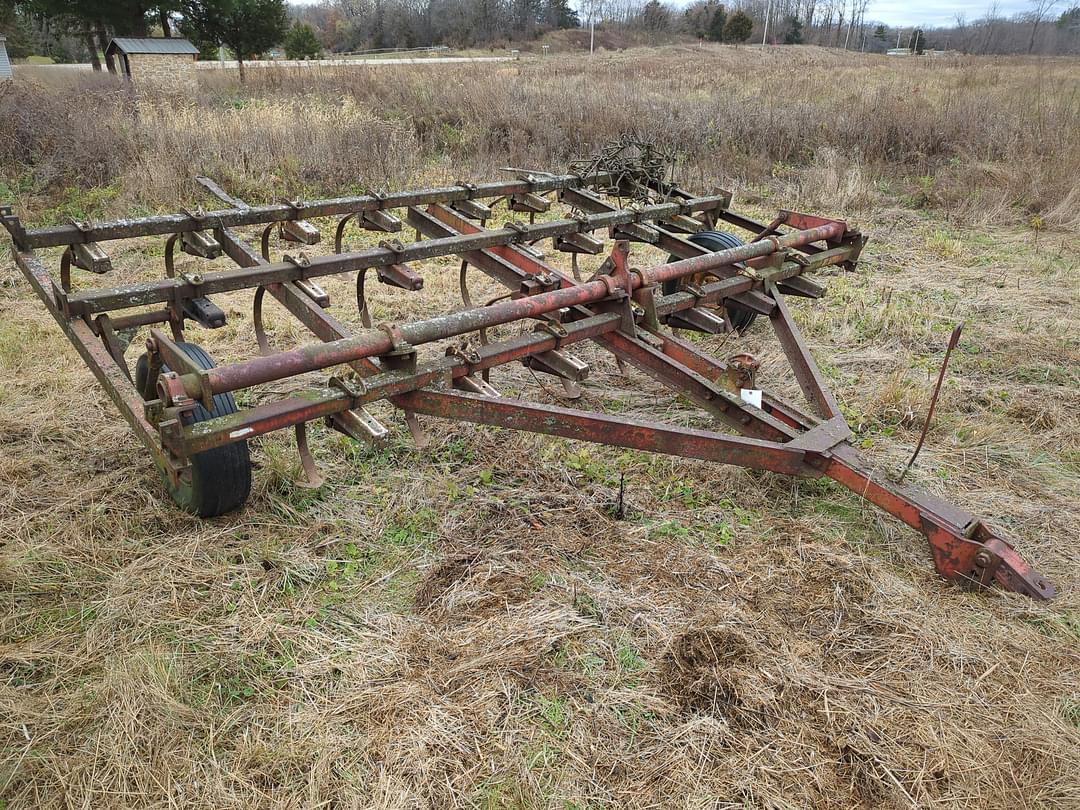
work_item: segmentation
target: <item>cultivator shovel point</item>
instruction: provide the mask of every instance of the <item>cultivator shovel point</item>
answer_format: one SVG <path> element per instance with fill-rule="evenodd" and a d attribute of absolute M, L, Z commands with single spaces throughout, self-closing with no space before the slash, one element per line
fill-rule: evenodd
<path fill-rule="evenodd" d="M 852 434 L 789 309 L 787 296 L 819 298 L 825 290 L 808 276 L 826 267 L 853 268 L 866 239 L 845 223 L 784 210 L 766 225 L 731 211 L 729 192 L 695 197 L 654 174 L 527 174 L 502 182 L 255 206 L 236 200 L 207 178 L 196 179 L 227 208 L 100 223 L 73 223 L 27 230 L 9 208 L 0 210 L 22 272 L 160 467 L 171 495 L 184 508 L 208 518 L 242 505 L 251 485 L 247 441 L 274 430 L 294 427 L 308 485 L 322 481 L 308 447 L 307 421 L 320 420 L 353 439 L 382 442 L 388 430 L 365 410 L 366 404 L 385 399 L 403 411 L 415 439 L 424 439 L 418 416 L 446 418 L 812 478 L 828 476 L 920 532 L 928 539 L 936 569 L 948 580 L 983 587 L 993 584 L 1040 600 L 1053 597 L 1054 588 L 984 521 L 936 497 L 874 473 L 848 441 Z M 588 340 L 700 407 L 717 425 L 705 430 L 501 397 L 488 372 L 513 361 L 561 381 L 572 396 L 591 371 L 571 348 Z M 464 307 L 446 315 L 404 323 L 372 323 L 364 293 L 365 272 L 410 295 L 422 289 L 425 260 L 457 255 Z M 679 336 L 682 329 L 707 334 L 745 330 L 757 318 L 768 318 L 810 408 L 799 408 L 757 388 L 758 361 L 743 352 L 721 362 Z M 212 295 L 245 289 L 255 290 L 253 320 L 260 353 L 242 362 L 218 365 L 186 336 L 190 324 L 212 329 L 226 322 Z M 165 236 L 167 270 L 161 278 L 109 288 L 72 287 L 72 268 L 104 275 L 115 269 L 103 246 L 112 240 Z M 261 306 L 267 293 L 309 329 L 320 342 L 272 352 L 262 325 Z M 239 409 L 231 393 L 322 369 L 338 369 L 321 386 Z M 334 316 L 318 278 L 355 273 L 361 329 L 355 330 Z M 418 236 L 411 244 L 389 238 L 373 248 L 350 251 L 345 246 L 348 224 L 393 235 L 406 223 Z M 500 282 L 508 293 L 477 306 L 468 295 L 469 268 Z M 225 256 L 239 267 L 230 270 L 177 271 L 174 248 L 196 257 Z M 273 234 L 287 247 L 316 245 L 324 231 L 334 233 L 334 254 L 312 256 L 302 251 L 270 261 Z M 145 349 L 132 376 L 118 334 L 149 328 Z M 534 246 L 543 240 L 573 257 L 575 276 L 560 273 Z M 671 256 L 643 269 L 630 264 L 633 241 Z M 37 251 L 62 247 L 60 284 L 48 273 Z M 509 338 L 491 339 L 493 327 L 527 321 L 535 325 Z M 236 229 L 259 227 L 259 249 L 252 248 Z M 510 218 L 500 227 L 487 226 L 501 208 Z M 336 219 L 325 229 L 311 221 Z"/>

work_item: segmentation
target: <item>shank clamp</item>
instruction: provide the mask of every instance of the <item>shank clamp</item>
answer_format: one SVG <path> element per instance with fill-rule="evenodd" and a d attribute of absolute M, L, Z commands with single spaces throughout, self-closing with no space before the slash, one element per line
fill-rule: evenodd
<path fill-rule="evenodd" d="M 350 380 L 335 375 L 330 377 L 328 381 L 328 386 L 337 389 L 341 391 L 352 399 L 350 409 L 360 405 L 368 390 L 366 384 L 362 378 L 356 377 Z"/>
<path fill-rule="evenodd" d="M 392 346 L 390 351 L 379 356 L 381 360 L 386 367 L 393 370 L 405 370 L 411 372 L 416 371 L 416 348 L 405 340 L 399 325 L 391 322 L 379 323 L 376 328 L 385 333 L 390 339 Z"/>

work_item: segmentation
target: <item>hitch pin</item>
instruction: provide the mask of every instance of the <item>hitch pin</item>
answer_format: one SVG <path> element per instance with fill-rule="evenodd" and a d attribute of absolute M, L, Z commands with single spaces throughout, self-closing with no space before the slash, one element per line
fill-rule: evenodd
<path fill-rule="evenodd" d="M 954 329 L 949 340 L 944 358 L 938 376 L 925 421 L 916 448 L 897 481 L 902 482 L 906 474 L 915 461 L 921 450 L 925 441 L 937 402 L 952 352 L 958 344 L 964 322 L 962 321 Z"/>

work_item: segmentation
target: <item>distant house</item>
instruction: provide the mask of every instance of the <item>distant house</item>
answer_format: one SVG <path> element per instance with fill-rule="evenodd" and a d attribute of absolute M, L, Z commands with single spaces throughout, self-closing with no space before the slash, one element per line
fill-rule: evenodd
<path fill-rule="evenodd" d="M 0 80 L 12 79 L 12 69 L 6 48 L 6 36 L 0 33 Z"/>
<path fill-rule="evenodd" d="M 196 87 L 195 61 L 200 51 L 189 41 L 181 38 L 149 38 L 119 37 L 112 40 L 106 50 L 106 55 L 119 59 L 122 76 L 139 84 L 153 85 L 156 89 L 177 92 L 188 92 Z"/>

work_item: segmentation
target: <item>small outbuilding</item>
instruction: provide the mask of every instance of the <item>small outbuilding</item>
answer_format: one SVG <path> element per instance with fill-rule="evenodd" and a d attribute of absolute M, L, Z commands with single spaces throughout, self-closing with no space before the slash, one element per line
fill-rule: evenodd
<path fill-rule="evenodd" d="M 6 36 L 0 33 L 0 81 L 4 80 L 11 79 L 13 75 L 10 60 L 6 48 Z"/>
<path fill-rule="evenodd" d="M 146 37 L 118 37 L 111 41 L 106 50 L 106 57 L 112 57 L 119 60 L 120 70 L 124 77 L 140 84 L 153 85 L 156 89 L 183 92 L 193 91 L 196 85 L 195 64 L 199 51 L 191 42 L 184 38 Z"/>

